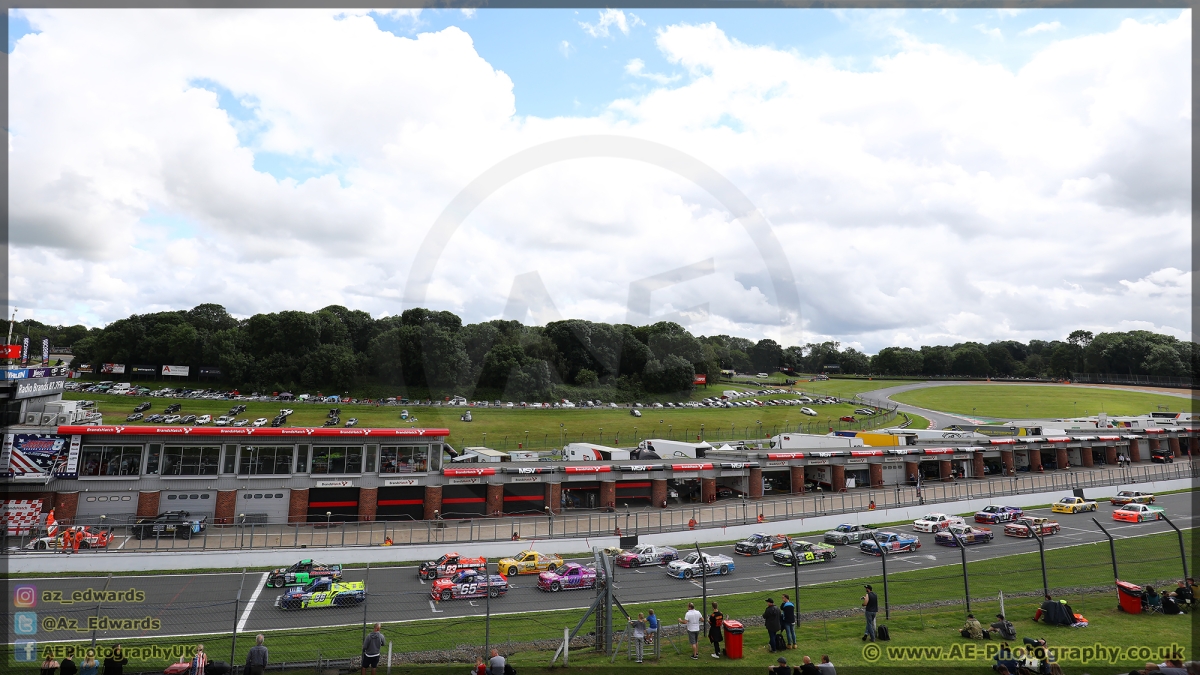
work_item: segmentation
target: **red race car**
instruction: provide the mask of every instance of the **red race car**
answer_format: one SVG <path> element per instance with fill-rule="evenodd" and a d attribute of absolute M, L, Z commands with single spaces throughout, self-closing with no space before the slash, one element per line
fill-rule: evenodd
<path fill-rule="evenodd" d="M 487 565 L 487 559 L 483 557 L 472 558 L 462 557 L 455 551 L 441 556 L 437 561 L 422 562 L 418 569 L 419 578 L 429 580 L 452 576 L 460 570 L 468 569 L 477 570 L 484 570 Z"/>

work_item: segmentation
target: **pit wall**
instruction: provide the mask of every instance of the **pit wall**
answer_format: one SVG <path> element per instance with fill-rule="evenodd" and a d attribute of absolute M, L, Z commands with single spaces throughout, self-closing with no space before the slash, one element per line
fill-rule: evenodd
<path fill-rule="evenodd" d="M 296 559 L 318 555 L 324 559 L 344 564 L 367 563 L 389 565 L 404 561 L 434 560 L 451 549 L 467 556 L 485 556 L 494 561 L 533 547 L 544 553 L 577 554 L 591 550 L 592 546 L 613 547 L 620 545 L 617 536 L 585 538 L 458 543 L 427 545 L 326 548 L 200 551 L 184 554 L 176 552 L 142 553 L 90 553 L 85 555 L 31 554 L 9 554 L 4 558 L 8 574 L 38 573 L 49 574 L 166 571 L 279 567 L 294 563 Z M 867 524 L 914 520 L 929 512 L 960 513 L 974 512 L 991 503 L 1025 507 L 1049 503 L 1074 493 L 1063 491 L 1016 495 L 995 500 L 981 499 L 813 517 L 721 528 L 712 528 L 642 535 L 639 542 L 675 546 L 738 540 L 756 532 L 767 531 L 774 533 L 820 532 L 832 529 L 841 523 Z M 1114 496 L 1119 490 L 1128 489 L 1157 493 L 1193 488 L 1191 479 L 1181 479 L 1087 489 L 1084 494 L 1091 499 Z"/>

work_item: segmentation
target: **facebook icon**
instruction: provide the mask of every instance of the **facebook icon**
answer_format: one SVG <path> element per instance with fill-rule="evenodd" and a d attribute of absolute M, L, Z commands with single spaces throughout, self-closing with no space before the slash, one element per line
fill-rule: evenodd
<path fill-rule="evenodd" d="M 18 662 L 34 662 L 39 660 L 37 648 L 37 642 L 32 640 L 25 641 L 16 641 L 14 644 L 14 660 Z"/>

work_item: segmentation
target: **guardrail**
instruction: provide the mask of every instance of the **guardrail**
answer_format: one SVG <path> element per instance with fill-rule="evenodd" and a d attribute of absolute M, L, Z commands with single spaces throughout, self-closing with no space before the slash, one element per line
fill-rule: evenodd
<path fill-rule="evenodd" d="M 101 527 L 111 533 L 112 541 L 104 549 L 83 547 L 74 553 L 225 550 L 276 548 L 312 548 L 470 542 L 512 540 L 514 534 L 523 539 L 572 538 L 595 536 L 648 534 L 753 524 L 761 518 L 772 521 L 861 512 L 876 509 L 926 505 L 974 499 L 996 500 L 1008 496 L 1200 477 L 1200 463 L 1182 462 L 1107 469 L 1063 471 L 979 480 L 965 479 L 914 486 L 859 488 L 838 493 L 818 492 L 760 500 L 732 499 L 713 504 L 663 509 L 621 505 L 613 512 L 570 509 L 558 515 L 535 515 L 416 521 L 326 522 L 286 524 L 209 524 L 203 532 L 177 536 L 159 532 L 138 539 L 139 527 L 128 524 Z M 38 537 L 6 537 L 4 549 L 38 547 Z M 58 542 L 48 541 L 45 549 L 30 549 L 56 555 Z"/>

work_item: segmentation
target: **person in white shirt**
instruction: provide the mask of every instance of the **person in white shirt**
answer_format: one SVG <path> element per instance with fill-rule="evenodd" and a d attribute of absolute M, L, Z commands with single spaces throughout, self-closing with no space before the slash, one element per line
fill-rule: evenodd
<path fill-rule="evenodd" d="M 694 603 L 688 602 L 688 610 L 683 618 L 679 619 L 678 623 L 686 625 L 690 643 L 693 651 L 692 660 L 698 660 L 698 642 L 702 625 L 704 618 L 702 614 L 695 609 Z"/>
<path fill-rule="evenodd" d="M 836 671 L 834 666 L 830 661 L 828 654 L 821 656 L 821 662 L 816 666 L 822 675 L 836 675 Z"/>
<path fill-rule="evenodd" d="M 643 663 L 643 651 L 645 640 L 645 625 L 644 614 L 639 613 L 637 619 L 630 619 L 629 624 L 633 632 L 632 644 L 636 647 L 637 663 Z"/>

